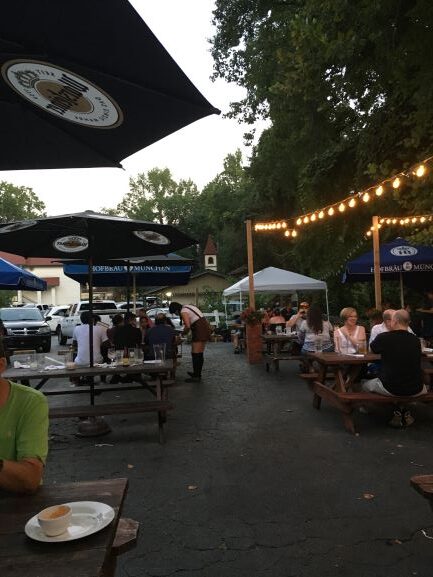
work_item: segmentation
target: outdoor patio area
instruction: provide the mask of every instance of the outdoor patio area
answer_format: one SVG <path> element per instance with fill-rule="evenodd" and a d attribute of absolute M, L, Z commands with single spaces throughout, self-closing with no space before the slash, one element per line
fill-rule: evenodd
<path fill-rule="evenodd" d="M 410 487 L 409 480 L 412 475 L 433 473 L 431 456 L 432 408 L 423 406 L 416 409 L 416 423 L 408 429 L 396 430 L 386 427 L 390 408 L 379 409 L 372 414 L 356 414 L 360 436 L 350 435 L 344 430 L 338 410 L 325 403 L 319 412 L 312 407 L 312 392 L 298 376 L 298 362 L 282 363 L 279 372 L 266 372 L 264 365 L 249 366 L 244 355 L 234 355 L 229 343 L 212 343 L 207 347 L 203 383 L 182 383 L 190 364 L 189 348 L 185 347 L 176 379 L 178 384 L 169 391 L 175 407 L 166 420 L 166 445 L 158 444 L 152 415 L 109 416 L 112 433 L 98 438 L 76 438 L 76 419 L 51 422 L 50 449 L 44 482 L 54 483 L 128 477 L 129 488 L 122 515 L 141 522 L 137 548 L 119 557 L 117 577 L 159 577 L 175 575 L 182 577 L 318 576 L 385 577 L 431 576 L 433 517 L 428 503 Z M 95 403 L 105 403 L 116 396 L 130 402 L 139 394 L 135 391 L 104 393 Z M 50 397 L 50 404 L 64 404 L 69 397 Z"/>

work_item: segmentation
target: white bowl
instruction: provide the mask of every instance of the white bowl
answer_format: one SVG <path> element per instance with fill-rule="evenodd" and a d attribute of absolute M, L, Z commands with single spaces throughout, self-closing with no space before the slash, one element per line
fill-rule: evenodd
<path fill-rule="evenodd" d="M 65 532 L 70 524 L 72 515 L 71 507 L 67 505 L 55 505 L 42 510 L 38 515 L 38 523 L 45 534 L 50 537 L 57 536 Z"/>

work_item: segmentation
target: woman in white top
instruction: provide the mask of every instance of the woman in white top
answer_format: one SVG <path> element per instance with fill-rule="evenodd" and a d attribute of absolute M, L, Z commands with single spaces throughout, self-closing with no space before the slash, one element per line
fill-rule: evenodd
<path fill-rule="evenodd" d="M 359 345 L 366 346 L 366 337 L 365 328 L 362 326 L 357 324 L 358 317 L 356 309 L 349 307 L 341 309 L 340 316 L 344 323 L 343 326 L 335 330 L 334 334 L 335 346 L 336 352 L 351 354 L 359 353 Z"/>
<path fill-rule="evenodd" d="M 323 319 L 322 310 L 316 305 L 312 305 L 308 310 L 306 320 L 302 321 L 299 331 L 299 339 L 302 344 L 302 352 L 315 352 L 317 349 L 317 343 L 320 339 L 321 348 L 323 352 L 331 352 L 335 349 L 333 347 L 332 336 L 333 328 L 330 322 Z"/>
<path fill-rule="evenodd" d="M 210 337 L 210 327 L 208 322 L 199 308 L 193 305 L 182 305 L 176 302 L 172 302 L 169 307 L 170 314 L 176 314 L 180 315 L 184 327 L 184 334 L 191 330 L 192 336 L 192 359 L 193 371 L 189 372 L 190 376 L 185 382 L 200 382 L 201 378 L 202 369 L 204 361 L 204 352 L 206 344 Z"/>

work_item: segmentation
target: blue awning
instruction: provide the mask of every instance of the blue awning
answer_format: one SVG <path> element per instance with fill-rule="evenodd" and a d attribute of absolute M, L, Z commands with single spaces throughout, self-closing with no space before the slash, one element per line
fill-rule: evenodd
<path fill-rule="evenodd" d="M 11 263 L 4 259 L 0 258 L 0 290 L 19 290 L 42 291 L 47 290 L 47 282 L 30 272 Z"/>

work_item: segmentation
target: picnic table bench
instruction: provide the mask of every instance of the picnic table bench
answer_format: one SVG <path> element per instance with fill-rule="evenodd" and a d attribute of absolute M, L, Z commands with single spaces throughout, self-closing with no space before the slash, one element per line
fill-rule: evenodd
<path fill-rule="evenodd" d="M 307 356 L 310 362 L 314 361 L 318 363 L 320 368 L 316 379 L 312 381 L 313 399 L 313 407 L 320 410 L 322 398 L 341 411 L 345 428 L 351 433 L 355 434 L 354 409 L 361 405 L 385 405 L 406 406 L 413 403 L 429 404 L 433 402 L 433 392 L 418 396 L 389 396 L 368 392 L 350 390 L 356 378 L 364 365 L 381 359 L 379 355 L 369 353 L 364 355 L 345 355 L 338 353 L 309 353 Z M 330 371 L 334 374 L 334 384 L 326 385 L 324 380 L 329 378 Z"/>
<path fill-rule="evenodd" d="M 284 345 L 291 344 L 296 337 L 296 333 L 291 333 L 289 334 L 270 334 L 262 335 L 262 340 L 265 346 L 263 353 L 267 373 L 269 371 L 272 364 L 277 372 L 278 371 L 280 361 L 303 361 L 303 356 L 297 354 L 293 354 L 290 349 L 285 351 Z"/>
<path fill-rule="evenodd" d="M 411 486 L 420 494 L 429 501 L 430 506 L 433 510 L 433 475 L 429 474 L 430 475 L 420 475 L 412 476 L 410 480 Z"/>

